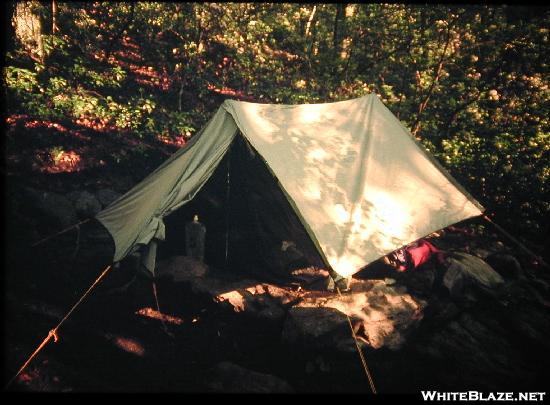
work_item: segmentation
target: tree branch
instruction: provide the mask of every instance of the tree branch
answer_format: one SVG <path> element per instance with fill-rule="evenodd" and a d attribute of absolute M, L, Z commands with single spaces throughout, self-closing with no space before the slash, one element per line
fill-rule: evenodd
<path fill-rule="evenodd" d="M 412 134 L 415 136 L 418 131 L 419 131 L 421 123 L 421 118 L 422 114 L 426 107 L 438 81 L 439 81 L 444 64 L 447 50 L 451 42 L 451 36 L 452 24 L 449 24 L 447 31 L 447 37 L 445 43 L 444 48 L 439 59 L 436 72 L 434 77 L 431 83 L 423 100 L 419 106 L 416 120 L 413 126 Z"/>

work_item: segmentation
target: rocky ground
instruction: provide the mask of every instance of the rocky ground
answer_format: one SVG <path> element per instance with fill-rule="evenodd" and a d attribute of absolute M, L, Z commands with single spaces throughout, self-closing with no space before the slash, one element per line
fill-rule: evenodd
<path fill-rule="evenodd" d="M 175 256 L 158 263 L 156 286 L 160 308 L 156 306 L 151 279 L 139 274 L 133 281 L 132 260 L 109 274 L 105 280 L 60 329 L 58 343 L 50 343 L 9 388 L 16 391 L 217 392 L 371 392 L 351 334 L 348 316 L 380 393 L 418 393 L 421 389 L 505 391 L 544 391 L 547 387 L 550 352 L 550 271 L 520 252 L 490 229 L 473 220 L 436 236 L 432 242 L 451 254 L 445 266 L 428 265 L 410 272 L 398 273 L 378 261 L 353 277 L 350 291 L 341 295 L 326 291 L 326 271 L 309 268 L 297 270 L 288 281 L 277 285 L 209 267 L 184 256 Z M 21 186 L 8 189 L 8 227 L 13 236 L 7 246 L 5 380 L 11 376 L 108 263 L 111 248 L 108 237 L 100 226 L 91 222 L 33 249 L 29 243 L 96 213 L 124 191 L 124 186 L 107 188 L 100 185 L 84 191 L 62 193 Z"/>

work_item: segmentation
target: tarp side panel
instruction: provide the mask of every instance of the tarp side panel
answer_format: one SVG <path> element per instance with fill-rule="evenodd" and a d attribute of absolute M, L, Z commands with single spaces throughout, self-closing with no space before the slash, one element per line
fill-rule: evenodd
<path fill-rule="evenodd" d="M 221 160 L 229 147 L 235 135 L 237 128 L 232 118 L 224 109 L 220 108 L 191 145 L 179 151 L 150 175 L 114 203 L 99 213 L 96 217 L 107 229 L 113 237 L 115 244 L 115 252 L 113 261 L 119 261 L 125 257 L 136 244 L 147 244 L 154 236 L 162 240 L 164 228 L 162 221 L 163 217 L 192 198 L 207 180 Z"/>
<path fill-rule="evenodd" d="M 325 267 L 323 260 L 286 197 L 277 180 L 269 170 L 261 155 L 260 156 L 243 136 L 237 136 L 232 146 L 231 177 L 231 198 L 227 208 L 230 213 L 229 257 L 232 268 L 240 269 L 263 279 L 276 280 L 287 279 L 293 270 L 310 266 Z"/>
<path fill-rule="evenodd" d="M 410 133 L 378 98 L 373 97 L 373 111 L 369 124 L 370 152 L 368 156 L 368 168 L 364 177 L 364 191 L 362 197 L 362 208 L 352 211 L 351 234 L 347 241 L 347 251 L 341 257 L 352 261 L 354 268 L 363 260 L 371 262 L 400 247 L 440 229 L 468 218 L 480 215 L 483 209 L 469 194 L 463 193 L 457 182 L 447 172 L 443 172 L 440 165 L 419 146 Z"/>
<path fill-rule="evenodd" d="M 467 197 L 469 201 L 477 207 L 481 213 L 485 211 L 485 208 L 464 188 L 430 152 L 424 147 L 420 141 L 415 138 L 412 134 L 391 112 L 382 102 L 378 100 L 378 102 L 381 106 L 381 108 L 387 111 L 399 124 L 402 128 L 403 132 L 409 136 L 415 143 L 419 149 L 424 155 L 447 179 L 451 183 L 463 194 Z"/>
<path fill-rule="evenodd" d="M 265 160 L 285 191 L 299 216 L 333 269 L 344 276 L 352 274 L 367 264 L 392 251 L 432 232 L 464 219 L 481 214 L 479 208 L 448 179 L 426 156 L 391 112 L 373 94 L 358 99 L 335 103 L 302 105 L 274 105 L 227 101 L 223 105 L 233 116 L 242 133 Z"/>

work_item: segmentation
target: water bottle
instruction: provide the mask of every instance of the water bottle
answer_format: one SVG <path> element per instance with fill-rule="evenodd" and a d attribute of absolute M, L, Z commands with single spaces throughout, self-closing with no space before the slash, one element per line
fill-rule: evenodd
<path fill-rule="evenodd" d="M 198 215 L 195 215 L 193 221 L 187 223 L 185 227 L 186 241 L 186 255 L 192 257 L 202 262 L 204 259 L 204 254 L 205 240 L 206 228 L 199 220 Z"/>

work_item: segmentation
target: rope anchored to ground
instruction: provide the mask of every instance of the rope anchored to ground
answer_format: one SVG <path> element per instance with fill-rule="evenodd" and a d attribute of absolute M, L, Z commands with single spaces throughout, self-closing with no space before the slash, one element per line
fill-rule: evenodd
<path fill-rule="evenodd" d="M 80 226 L 81 225 L 89 221 L 91 219 L 89 218 L 88 218 L 66 228 L 54 234 L 48 236 L 32 244 L 31 247 L 35 247 L 53 238 L 69 231 Z"/>
<path fill-rule="evenodd" d="M 5 388 L 6 390 L 27 367 L 36 356 L 49 342 L 53 338 L 55 343 L 59 340 L 58 334 L 58 330 L 62 325 L 89 294 L 95 287 L 105 276 L 109 271 L 111 269 L 111 265 L 108 265 L 100 275 L 88 289 L 81 297 L 73 306 L 70 310 L 56 326 L 52 329 L 51 329 L 46 337 L 21 367 L 17 373 L 12 377 L 6 385 Z"/>
<path fill-rule="evenodd" d="M 362 350 L 359 344 L 358 339 L 353 326 L 351 320 L 350 316 L 346 313 L 345 313 L 351 332 L 353 338 L 359 355 L 361 360 L 362 365 L 369 382 L 371 390 L 373 394 L 377 394 L 377 391 L 371 373 L 367 364 L 366 359 Z M 337 285 L 335 285 L 336 290 L 341 298 L 342 297 L 342 293 Z"/>

